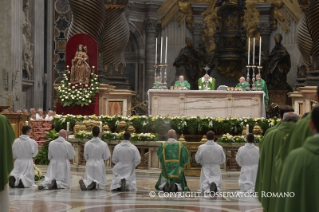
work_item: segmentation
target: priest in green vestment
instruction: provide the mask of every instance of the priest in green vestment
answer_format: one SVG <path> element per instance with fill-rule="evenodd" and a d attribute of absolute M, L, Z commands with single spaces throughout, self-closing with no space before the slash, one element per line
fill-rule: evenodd
<path fill-rule="evenodd" d="M 273 130 L 277 129 L 280 125 L 281 124 L 283 119 L 283 115 L 288 112 L 294 112 L 294 109 L 289 105 L 281 105 L 280 110 L 278 116 L 279 119 L 280 117 L 281 121 L 279 122 L 274 126 L 270 128 L 268 128 L 264 134 L 264 136 Z"/>
<path fill-rule="evenodd" d="M 14 165 L 13 160 L 12 145 L 15 139 L 15 134 L 12 127 L 10 122 L 9 122 L 5 116 L 1 115 L 0 116 L 0 201 L 1 211 L 5 212 L 9 212 L 9 203 L 8 184 L 8 180 L 10 173 L 12 170 Z"/>
<path fill-rule="evenodd" d="M 264 98 L 266 111 L 268 111 L 268 102 L 269 98 L 268 91 L 266 83 L 263 79 L 260 78 L 259 74 L 257 74 L 256 77 L 255 85 L 257 89 L 258 88 L 259 82 L 260 79 L 260 85 L 263 92 L 264 90 L 265 96 Z"/>
<path fill-rule="evenodd" d="M 206 73 L 203 77 L 199 78 L 198 82 L 198 86 L 199 90 L 215 90 L 215 79 L 211 77 L 207 74 Z"/>
<path fill-rule="evenodd" d="M 244 77 L 242 77 L 244 76 L 240 77 L 239 82 L 236 86 L 237 87 L 241 87 L 243 92 L 244 90 L 245 92 L 246 87 L 248 83 L 246 82 Z"/>
<path fill-rule="evenodd" d="M 156 88 L 159 88 L 161 84 L 161 80 L 159 75 L 158 77 L 157 75 L 155 83 L 156 84 Z"/>
<path fill-rule="evenodd" d="M 184 80 L 184 76 L 180 76 L 178 81 L 175 82 L 174 86 L 181 87 L 185 87 L 186 90 L 190 90 L 190 85 L 187 80 Z"/>
<path fill-rule="evenodd" d="M 270 198 L 261 196 L 262 192 L 278 192 L 278 186 L 275 180 L 275 176 L 274 172 L 275 166 L 274 167 L 275 158 L 282 143 L 287 138 L 293 127 L 298 120 L 300 116 L 292 112 L 284 114 L 283 118 L 283 122 L 276 128 L 278 129 L 273 130 L 266 135 L 261 142 L 262 144 L 260 147 L 260 157 L 258 167 L 257 177 L 255 187 L 255 191 L 258 192 L 258 198 L 262 205 L 265 211 L 274 211 L 276 204 L 277 198 Z"/>
<path fill-rule="evenodd" d="M 283 144 L 281 149 L 280 149 L 276 158 L 276 165 L 277 175 L 277 179 L 280 179 L 282 168 L 282 166 L 286 158 L 291 151 L 302 146 L 305 141 L 308 137 L 313 135 L 313 133 L 308 124 L 311 118 L 311 112 L 309 112 L 307 116 L 299 121 L 298 121 L 290 134 L 287 139 Z M 316 101 L 319 102 L 319 86 L 317 86 L 317 92 L 315 98 Z"/>
<path fill-rule="evenodd" d="M 319 182 L 318 180 L 319 174 L 319 105 L 313 109 L 309 123 L 309 126 L 315 136 L 307 138 L 301 147 L 291 151 L 285 160 L 281 177 L 278 191 L 284 193 L 284 192 L 292 194 L 290 197 L 284 197 L 278 198 L 275 212 L 306 212 L 319 211 Z"/>
<path fill-rule="evenodd" d="M 155 188 L 158 190 L 163 190 L 164 192 L 187 191 L 189 191 L 184 173 L 184 167 L 189 161 L 189 154 L 187 148 L 180 142 L 176 140 L 176 134 L 175 130 L 168 130 L 168 138 L 167 142 L 162 143 L 159 148 L 157 152 L 158 158 L 162 166 L 162 170 L 157 183 L 156 182 Z"/>

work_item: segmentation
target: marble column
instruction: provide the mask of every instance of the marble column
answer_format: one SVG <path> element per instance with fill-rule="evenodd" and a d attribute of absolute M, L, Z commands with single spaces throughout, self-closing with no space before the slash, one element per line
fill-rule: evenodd
<path fill-rule="evenodd" d="M 270 47 L 270 35 L 272 31 L 271 25 L 272 21 L 272 14 L 274 5 L 271 3 L 257 3 L 259 4 L 255 4 L 256 9 L 259 10 L 259 23 L 256 23 L 259 30 L 260 30 L 260 34 L 262 38 L 262 50 L 265 56 L 267 56 L 269 55 Z"/>
<path fill-rule="evenodd" d="M 158 21 L 153 19 L 146 19 L 144 22 L 144 28 L 146 37 L 145 54 L 145 89 L 146 91 L 152 88 L 154 81 L 154 73 L 155 55 L 156 35 L 158 25 Z M 159 37 L 158 42 L 160 42 L 160 38 Z"/>
<path fill-rule="evenodd" d="M 194 21 L 192 25 L 193 43 L 194 47 L 197 48 L 202 41 L 202 35 L 204 27 L 205 27 L 204 18 L 202 15 L 202 14 L 206 9 L 208 5 L 207 3 L 192 3 L 191 6 L 193 10 L 193 13 Z"/>

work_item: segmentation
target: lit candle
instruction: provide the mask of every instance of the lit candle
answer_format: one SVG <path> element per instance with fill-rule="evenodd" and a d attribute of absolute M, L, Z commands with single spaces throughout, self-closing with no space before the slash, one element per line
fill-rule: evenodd
<path fill-rule="evenodd" d="M 102 122 L 100 122 L 100 132 L 102 132 Z"/>
<path fill-rule="evenodd" d="M 161 37 L 161 45 L 160 58 L 160 64 L 162 64 L 162 55 L 163 41 L 163 37 Z"/>
<path fill-rule="evenodd" d="M 157 38 L 156 36 L 156 40 L 155 51 L 155 66 L 157 63 Z"/>
<path fill-rule="evenodd" d="M 246 128 L 246 135 L 250 134 L 249 133 L 249 125 L 247 123 Z"/>
<path fill-rule="evenodd" d="M 96 66 L 92 66 L 93 70 L 95 67 Z"/>
<path fill-rule="evenodd" d="M 67 132 L 69 132 L 70 122 L 67 122 Z"/>
<path fill-rule="evenodd" d="M 25 125 L 28 126 L 28 121 L 27 122 L 26 120 Z"/>
<path fill-rule="evenodd" d="M 165 64 L 167 64 L 167 54 L 168 42 L 168 38 L 166 35 L 166 48 L 165 52 L 166 50 L 165 55 Z"/>
<path fill-rule="evenodd" d="M 248 65 L 250 65 L 250 39 L 249 37 L 248 44 Z"/>
<path fill-rule="evenodd" d="M 253 65 L 255 65 L 255 38 L 253 38 Z"/>
<path fill-rule="evenodd" d="M 261 48 L 262 42 L 262 38 L 260 37 L 259 51 L 259 66 L 261 66 Z"/>

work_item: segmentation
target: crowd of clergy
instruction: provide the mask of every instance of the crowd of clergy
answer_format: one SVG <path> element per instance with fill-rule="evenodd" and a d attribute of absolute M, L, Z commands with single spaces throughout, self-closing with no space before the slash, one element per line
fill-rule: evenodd
<path fill-rule="evenodd" d="M 240 191 L 251 193 L 258 192 L 258 198 L 266 212 L 319 211 L 318 193 L 319 187 L 319 106 L 315 107 L 312 111 L 299 120 L 298 116 L 289 105 L 282 105 L 279 116 L 282 120 L 277 125 L 267 130 L 263 139 L 258 148 L 254 143 L 254 135 L 249 133 L 246 137 L 247 143 L 238 150 L 236 157 L 237 163 L 241 166 L 241 170 L 238 182 Z M 6 118 L 0 115 L 1 131 L 0 165 L 1 169 L 0 176 L 0 205 L 4 205 L 4 211 L 8 211 L 8 183 L 11 188 L 23 188 L 36 186 L 34 182 L 34 171 L 33 158 L 38 154 L 38 144 L 30 138 L 31 130 L 30 126 L 23 126 L 21 136 L 14 140 L 15 135 L 10 124 Z M 184 173 L 184 166 L 189 163 L 189 152 L 182 142 L 177 141 L 176 131 L 172 129 L 167 132 L 168 140 L 160 145 L 157 155 L 162 166 L 162 171 L 154 188 L 167 192 L 190 191 Z M 75 155 L 74 147 L 66 140 L 67 132 L 64 130 L 60 130 L 58 138 L 49 144 L 48 158 L 50 162 L 44 181 L 38 185 L 38 190 L 69 188 L 71 184 L 70 161 Z M 135 172 L 135 167 L 141 162 L 141 157 L 137 147 L 130 142 L 131 135 L 126 131 L 123 136 L 124 140 L 115 146 L 111 160 L 114 164 L 112 181 L 110 187 L 110 191 L 128 191 L 137 190 Z M 107 184 L 105 162 L 112 156 L 107 144 L 100 139 L 101 134 L 99 126 L 92 129 L 93 138 L 84 145 L 84 155 L 86 162 L 85 175 L 84 179 L 79 181 L 80 190 L 104 189 Z M 215 193 L 222 190 L 222 177 L 220 165 L 225 162 L 224 148 L 215 142 L 215 135 L 214 131 L 207 131 L 207 142 L 199 146 L 195 159 L 202 167 L 199 187 L 202 192 Z M 294 197 L 284 197 L 279 194 L 293 191 Z M 319 87 L 318 85 L 316 99 L 319 100 Z M 276 195 L 262 195 L 262 193 L 271 193 Z"/>

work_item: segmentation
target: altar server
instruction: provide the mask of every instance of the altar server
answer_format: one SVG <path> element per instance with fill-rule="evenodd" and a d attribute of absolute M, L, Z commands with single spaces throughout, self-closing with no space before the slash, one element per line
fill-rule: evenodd
<path fill-rule="evenodd" d="M 179 80 L 175 82 L 174 86 L 180 87 L 184 87 L 186 90 L 190 90 L 190 85 L 188 81 L 186 80 L 184 80 L 184 76 L 181 75 L 179 78 Z"/>
<path fill-rule="evenodd" d="M 115 165 L 113 169 L 113 178 L 111 186 L 111 190 L 118 190 L 122 191 L 131 190 L 136 190 L 136 184 L 135 167 L 141 162 L 141 157 L 137 147 L 130 142 L 131 136 L 130 132 L 126 131 L 123 135 L 124 140 L 119 144 L 116 145 L 113 151 L 112 161 Z"/>
<path fill-rule="evenodd" d="M 242 77 L 244 76 L 240 77 L 239 82 L 236 86 L 237 87 L 241 87 L 243 92 L 244 91 L 245 91 L 247 84 L 247 82 L 246 82 L 244 77 Z"/>
<path fill-rule="evenodd" d="M 22 126 L 22 135 L 14 141 L 12 148 L 13 152 L 13 158 L 16 159 L 14 163 L 14 168 L 10 175 L 9 182 L 9 186 L 12 188 L 22 188 L 36 186 L 34 182 L 34 168 L 33 157 L 37 156 L 38 150 L 38 145 L 36 141 L 30 138 L 31 133 L 32 131 L 30 126 Z"/>
<path fill-rule="evenodd" d="M 162 190 L 165 192 L 189 191 L 184 173 L 184 166 L 188 164 L 189 160 L 189 153 L 186 147 L 180 142 L 176 141 L 176 133 L 174 129 L 169 130 L 167 135 L 168 139 L 167 142 L 162 143 L 157 152 L 158 158 L 162 166 L 162 171 L 159 177 L 158 181 L 154 187 L 158 190 Z"/>
<path fill-rule="evenodd" d="M 199 90 L 215 90 L 215 79 L 211 77 L 207 74 L 206 73 L 203 77 L 199 78 L 198 82 L 198 86 Z"/>
<path fill-rule="evenodd" d="M 220 165 L 225 162 L 225 155 L 222 146 L 214 142 L 215 137 L 215 133 L 212 131 L 208 131 L 206 135 L 207 137 L 207 143 L 200 145 L 196 154 L 195 157 L 196 162 L 202 165 L 200 180 L 200 185 L 201 191 L 206 193 L 209 192 L 215 192 L 220 191 L 222 182 L 222 178 L 221 174 Z"/>
<path fill-rule="evenodd" d="M 100 128 L 96 126 L 92 129 L 93 138 L 89 141 L 85 143 L 84 150 L 84 156 L 86 161 L 85 174 L 85 179 L 80 181 L 80 186 L 82 190 L 104 189 L 107 184 L 106 176 L 105 165 L 104 161 L 108 160 L 110 156 L 110 152 L 107 144 L 99 138 L 100 134 Z"/>
<path fill-rule="evenodd" d="M 67 134 L 67 130 L 59 130 L 59 137 L 55 140 L 50 142 L 49 147 L 48 160 L 49 158 L 50 162 L 44 182 L 41 183 L 38 188 L 39 190 L 46 189 L 62 189 L 70 187 L 71 183 L 70 166 L 70 160 L 74 158 L 75 154 L 74 149 L 70 143 L 65 140 Z"/>
<path fill-rule="evenodd" d="M 319 171 L 319 105 L 313 109 L 309 123 L 310 128 L 313 132 L 315 136 L 308 137 L 300 148 L 291 151 L 285 160 L 281 177 L 280 178 L 278 193 L 286 194 L 290 194 L 290 196 L 277 198 L 277 203 L 275 212 L 306 212 L 319 211 L 319 204 L 318 197 L 319 183 L 318 181 Z"/>
<path fill-rule="evenodd" d="M 257 173 L 259 157 L 259 148 L 254 145 L 254 135 L 252 134 L 248 134 L 247 137 L 247 142 L 244 147 L 240 147 L 237 153 L 236 158 L 237 163 L 241 166 L 241 171 L 238 183 L 239 183 L 240 190 L 243 192 L 254 192 L 255 186 L 256 177 Z"/>
<path fill-rule="evenodd" d="M 9 194 L 8 177 L 10 173 L 14 166 L 13 160 L 12 145 L 14 141 L 15 137 L 15 134 L 11 124 L 4 115 L 0 115 L 0 201 L 1 211 L 6 212 L 10 212 L 9 203 Z"/>

